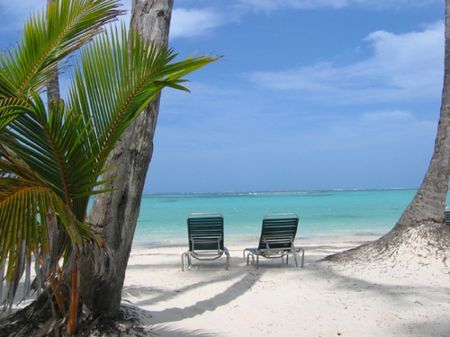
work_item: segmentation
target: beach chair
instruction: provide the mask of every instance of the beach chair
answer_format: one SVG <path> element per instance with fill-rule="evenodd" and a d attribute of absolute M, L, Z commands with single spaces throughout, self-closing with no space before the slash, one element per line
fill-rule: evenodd
<path fill-rule="evenodd" d="M 298 253 L 301 253 L 301 268 L 304 264 L 304 248 L 295 247 L 294 242 L 297 230 L 299 219 L 296 214 L 286 213 L 275 214 L 267 215 L 263 220 L 261 234 L 258 247 L 256 248 L 246 248 L 243 252 L 244 259 L 247 259 L 247 265 L 249 265 L 250 256 L 254 264 L 256 256 L 256 270 L 259 266 L 259 257 L 269 258 L 267 259 L 281 258 L 282 263 L 286 257 L 286 264 L 289 264 L 289 254 L 293 255 L 296 266 L 298 267 Z"/>
<path fill-rule="evenodd" d="M 445 211 L 445 219 L 446 225 L 449 225 L 450 227 L 450 211 Z"/>
<path fill-rule="evenodd" d="M 224 254 L 226 255 L 226 268 L 228 271 L 229 265 L 229 253 L 226 247 L 224 247 L 224 220 L 222 214 L 202 213 L 191 213 L 187 219 L 187 223 L 189 246 L 189 250 L 185 252 L 181 255 L 182 271 L 185 271 L 185 263 L 190 269 L 192 266 L 192 258 L 199 260 L 215 260 L 219 258 Z"/>

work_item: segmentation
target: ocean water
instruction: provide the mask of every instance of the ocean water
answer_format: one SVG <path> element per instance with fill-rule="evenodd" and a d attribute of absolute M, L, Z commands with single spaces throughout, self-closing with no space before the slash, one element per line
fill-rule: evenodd
<path fill-rule="evenodd" d="M 134 241 L 134 245 L 145 246 L 186 244 L 187 240 L 186 217 L 193 212 L 218 212 L 223 214 L 225 226 L 225 239 L 226 243 L 233 242 L 257 240 L 260 233 L 262 217 L 267 214 L 277 212 L 299 214 L 300 222 L 297 238 L 310 238 L 324 236 L 355 235 L 380 235 L 391 229 L 415 194 L 416 190 L 368 190 L 364 191 L 283 192 L 251 193 L 199 194 L 147 195 L 143 197 Z"/>

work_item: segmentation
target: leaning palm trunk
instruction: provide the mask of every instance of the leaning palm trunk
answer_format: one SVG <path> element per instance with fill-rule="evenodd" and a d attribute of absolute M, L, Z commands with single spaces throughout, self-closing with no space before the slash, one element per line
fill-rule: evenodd
<path fill-rule="evenodd" d="M 359 261 L 364 264 L 371 261 L 378 263 L 383 260 L 392 265 L 412 263 L 401 258 L 403 254 L 416 257 L 416 261 L 426 263 L 426 260 L 440 261 L 445 264 L 450 254 L 450 226 L 445 225 L 445 209 L 450 169 L 450 0 L 446 0 L 445 13 L 445 53 L 444 78 L 441 107 L 437 133 L 433 155 L 428 170 L 421 186 L 413 199 L 402 215 L 393 229 L 378 240 L 345 252 L 327 257 L 325 260 L 353 262 Z"/>
<path fill-rule="evenodd" d="M 132 124 L 118 143 L 111 154 L 106 165 L 111 167 L 105 179 L 117 177 L 109 186 L 112 192 L 101 194 L 96 197 L 90 217 L 90 222 L 97 228 L 105 242 L 111 256 L 110 277 L 105 281 L 100 282 L 92 278 L 88 268 L 84 270 L 82 282 L 89 285 L 81 288 L 88 290 L 84 295 L 92 300 L 91 305 L 93 310 L 107 316 L 113 317 L 118 314 L 120 305 L 124 278 L 140 208 L 141 198 L 147 172 L 153 151 L 153 141 L 159 108 L 160 95 L 158 95 L 137 120 Z M 134 0 L 132 8 L 131 29 L 135 29 L 141 34 L 143 38 L 163 48 L 167 47 L 173 0 L 158 0 L 154 1 L 142 0 Z"/>

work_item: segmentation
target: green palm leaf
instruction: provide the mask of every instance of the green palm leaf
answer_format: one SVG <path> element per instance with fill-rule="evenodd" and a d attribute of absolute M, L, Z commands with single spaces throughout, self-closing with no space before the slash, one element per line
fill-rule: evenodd
<path fill-rule="evenodd" d="M 38 91 L 48 80 L 48 75 L 54 68 L 57 62 L 83 45 L 100 31 L 104 24 L 114 19 L 123 12 L 118 9 L 118 2 L 114 0 L 56 0 L 48 4 L 46 10 L 32 16 L 25 25 L 23 39 L 14 50 L 6 53 L 1 59 L 1 76 L 9 79 L 9 88 L 3 88 L 0 92 L 0 98 L 7 97 L 27 92 L 31 89 Z"/>
<path fill-rule="evenodd" d="M 83 116 L 84 125 L 92 128 L 91 132 L 84 132 L 85 157 L 78 156 L 74 159 L 84 163 L 84 167 L 80 162 L 80 171 L 90 166 L 93 173 L 98 176 L 109 154 L 119 137 L 163 88 L 167 86 L 186 89 L 180 85 L 184 82 L 183 76 L 215 60 L 210 57 L 199 57 L 177 62 L 172 62 L 176 56 L 171 50 L 159 48 L 145 41 L 137 34 L 133 32 L 127 33 L 124 27 L 120 31 L 113 29 L 106 34 L 98 37 L 82 51 L 81 64 L 76 69 L 74 79 L 71 86 L 68 104 L 75 115 Z M 89 183 L 87 180 L 86 185 L 79 190 L 74 191 L 74 195 L 83 195 Z M 81 172 L 76 173 L 77 179 L 89 178 Z"/>
<path fill-rule="evenodd" d="M 41 280 L 57 277 L 57 266 L 61 258 L 65 257 L 64 264 L 70 263 L 70 252 L 78 251 L 84 244 L 98 241 L 89 225 L 77 220 L 71 210 L 59 196 L 49 187 L 24 163 L 13 157 L 5 157 L 9 155 L 4 153 L 0 163 L 0 224 L 0 269 L 5 273 L 4 278 L 9 287 L 6 300 L 10 305 L 15 297 L 17 286 L 25 271 L 29 281 L 31 265 L 33 261 L 37 264 L 38 275 Z M 60 226 L 68 238 L 59 253 L 55 251 L 55 244 L 51 238 L 56 226 Z M 20 171 L 20 177 L 14 173 Z"/>
<path fill-rule="evenodd" d="M 40 91 L 50 79 L 49 75 L 53 73 L 58 62 L 71 53 L 82 46 L 94 36 L 100 32 L 104 24 L 113 20 L 122 13 L 116 0 L 55 0 L 48 4 L 46 10 L 31 16 L 25 25 L 23 38 L 15 49 L 7 52 L 0 57 L 0 108 L 10 105 L 9 99 L 13 97 L 26 100 L 26 95 L 31 91 Z M 0 109 L 0 130 L 21 112 L 16 110 Z"/>
<path fill-rule="evenodd" d="M 96 37 L 82 50 L 80 64 L 76 66 L 67 101 L 52 101 L 48 109 L 39 92 L 52 75 L 57 62 L 98 33 L 104 23 L 111 21 L 119 12 L 116 0 L 57 0 L 42 13 L 32 17 L 26 25 L 23 40 L 16 49 L 0 57 L 0 290 L 4 271 L 10 285 L 7 298 L 8 303 L 12 303 L 20 279 L 24 272 L 28 280 L 33 256 L 38 268 L 41 288 L 46 279 L 64 283 L 68 278 L 57 273 L 71 273 L 70 299 L 64 299 L 62 306 L 70 302 L 69 321 L 75 322 L 78 305 L 78 259 L 86 245 L 99 248 L 102 244 L 85 219 L 90 196 L 102 192 L 105 181 L 101 177 L 107 169 L 104 165 L 115 144 L 127 128 L 164 87 L 186 90 L 184 76 L 215 60 L 208 56 L 175 61 L 177 55 L 171 50 L 159 48 L 143 40 L 137 32 L 114 28 Z"/>

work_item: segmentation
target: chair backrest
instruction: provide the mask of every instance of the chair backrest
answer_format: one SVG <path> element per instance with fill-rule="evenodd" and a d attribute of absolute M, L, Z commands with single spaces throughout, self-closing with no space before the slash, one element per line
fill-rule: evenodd
<path fill-rule="evenodd" d="M 222 215 L 217 213 L 191 213 L 187 219 L 187 223 L 189 244 L 189 250 L 192 251 L 195 247 L 196 251 L 201 250 L 224 250 L 224 220 Z M 195 246 L 193 248 L 193 241 L 195 241 Z"/>
<path fill-rule="evenodd" d="M 288 213 L 278 213 L 269 215 L 263 218 L 261 235 L 258 247 L 258 249 L 262 249 L 273 248 L 277 249 L 290 248 L 295 238 L 297 231 L 299 220 L 298 216 L 296 214 Z M 266 242 L 270 243 L 268 248 Z"/>
<path fill-rule="evenodd" d="M 447 225 L 450 225 L 450 211 L 445 211 L 445 221 Z"/>

